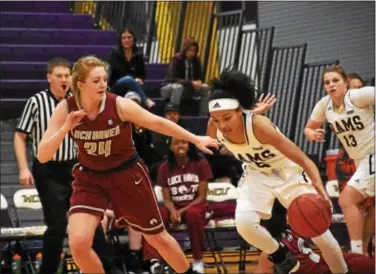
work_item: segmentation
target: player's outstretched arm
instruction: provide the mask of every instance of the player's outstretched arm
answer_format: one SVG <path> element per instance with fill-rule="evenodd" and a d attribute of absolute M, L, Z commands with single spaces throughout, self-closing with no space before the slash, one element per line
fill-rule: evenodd
<path fill-rule="evenodd" d="M 37 157 L 40 162 L 44 163 L 51 160 L 68 132 L 77 126 L 85 115 L 85 111 L 81 110 L 68 113 L 68 105 L 65 99 L 64 101 L 60 102 L 54 111 L 49 122 L 48 127 L 43 136 L 41 141 L 38 146 L 38 150 Z"/>
<path fill-rule="evenodd" d="M 204 152 L 212 155 L 212 151 L 207 147 L 213 147 L 218 149 L 218 145 L 217 141 L 213 139 L 208 136 L 198 136 L 189 132 L 177 124 L 170 121 L 166 119 L 153 114 L 144 109 L 134 102 L 128 99 L 124 98 L 118 97 L 117 102 L 117 108 L 119 116 L 123 121 L 128 121 L 139 125 L 142 127 L 146 128 L 164 135 L 176 137 L 176 138 L 186 140 L 194 144 L 198 148 Z"/>

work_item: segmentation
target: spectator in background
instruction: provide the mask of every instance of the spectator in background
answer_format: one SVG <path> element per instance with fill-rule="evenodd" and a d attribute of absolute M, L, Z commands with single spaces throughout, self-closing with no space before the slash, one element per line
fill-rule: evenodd
<path fill-rule="evenodd" d="M 143 103 L 149 108 L 155 105 L 154 101 L 147 97 L 142 87 L 144 85 L 144 81 L 146 77 L 145 63 L 143 54 L 137 50 L 136 39 L 133 31 L 129 28 L 125 28 L 120 33 L 117 47 L 112 50 L 109 57 L 110 73 L 108 84 L 111 89 L 111 91 L 121 96 L 130 90 L 136 92 L 141 98 Z"/>
<path fill-rule="evenodd" d="M 203 76 L 202 67 L 198 56 L 199 48 L 197 41 L 192 37 L 188 37 L 183 41 L 181 51 L 173 57 L 170 64 L 165 78 L 164 85 L 161 89 L 161 94 L 165 99 L 169 99 L 171 103 L 180 106 L 182 97 L 196 97 L 198 94 L 201 98 L 200 109 L 200 114 L 206 116 L 208 112 L 207 102 L 208 103 L 209 90 L 207 85 L 203 83 Z"/>
<path fill-rule="evenodd" d="M 72 191 L 72 186 L 73 178 L 71 172 L 73 167 L 77 162 L 77 157 L 73 141 L 69 136 L 65 136 L 64 140 L 54 155 L 52 160 L 45 163 L 40 163 L 36 157 L 38 150 L 38 146 L 47 127 L 53 111 L 62 100 L 71 96 L 69 89 L 71 80 L 70 71 L 70 65 L 67 60 L 60 58 L 55 58 L 50 60 L 47 66 L 47 79 L 49 83 L 49 87 L 45 90 L 38 92 L 28 100 L 16 129 L 14 140 L 14 147 L 19 169 L 19 180 L 21 184 L 27 187 L 35 186 L 38 192 L 43 209 L 44 221 L 47 227 L 44 234 L 42 251 L 43 255 L 40 273 L 56 273 L 60 259 L 67 228 L 67 214 L 69 207 L 69 201 Z M 104 235 L 103 231 L 99 225 L 95 233 L 93 247 L 98 253 L 107 272 L 111 272 L 112 264 L 110 260 L 109 250 Z M 32 171 L 30 171 L 27 160 L 26 145 L 27 137 L 31 138 L 33 149 L 33 160 Z"/>
<path fill-rule="evenodd" d="M 205 240 L 204 227 L 208 221 L 207 214 L 210 210 L 207 200 L 208 182 L 212 177 L 212 173 L 208 162 L 198 153 L 193 145 L 184 140 L 180 140 L 176 138 L 171 138 L 169 144 L 170 150 L 168 154 L 168 159 L 161 164 L 158 171 L 158 175 L 157 184 L 162 187 L 163 198 L 165 207 L 160 208 L 161 215 L 165 226 L 170 224 L 175 225 L 182 223 L 187 225 L 188 232 L 191 243 L 193 256 L 194 260 L 192 269 L 199 273 L 204 273 L 203 252 Z M 146 242 L 144 244 L 144 260 L 151 260 L 151 273 L 157 273 L 156 270 L 160 267 L 160 261 L 161 257 L 151 245 Z"/>
<path fill-rule="evenodd" d="M 151 178 L 155 179 L 155 172 L 152 172 L 152 168 L 154 164 L 162 160 L 163 158 L 158 152 L 154 146 L 152 142 L 152 134 L 149 130 L 139 126 L 140 125 L 132 124 L 132 135 L 135 146 L 138 153 L 141 158 L 145 163 L 149 169 L 151 174 L 150 173 Z M 124 97 L 132 100 L 141 106 L 141 97 L 135 92 L 132 91 L 127 93 Z M 160 135 L 163 136 L 165 135 Z"/>
<path fill-rule="evenodd" d="M 169 137 L 164 135 L 153 132 L 152 135 L 152 141 L 156 149 L 161 157 L 164 158 L 168 153 L 170 149 L 169 150 L 169 145 L 168 143 Z M 165 107 L 165 118 L 179 125 L 184 127 L 184 124 L 181 118 L 181 115 L 179 110 L 179 106 L 176 105 L 172 103 L 168 103 Z"/>

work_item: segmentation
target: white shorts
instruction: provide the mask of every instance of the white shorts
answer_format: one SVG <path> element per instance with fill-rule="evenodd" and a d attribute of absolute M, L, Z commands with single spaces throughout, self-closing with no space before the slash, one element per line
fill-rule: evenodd
<path fill-rule="evenodd" d="M 375 197 L 375 154 L 370 154 L 361 160 L 358 165 L 356 171 L 348 182 L 347 185 L 351 186 L 360 192 L 365 198 L 370 197 Z"/>
<path fill-rule="evenodd" d="M 291 202 L 297 197 L 303 194 L 310 193 L 317 193 L 311 182 L 300 167 L 295 166 L 293 167 L 289 166 L 281 170 L 280 172 L 267 175 L 258 171 L 252 170 L 245 171 L 245 172 L 239 183 L 237 191 L 238 191 L 236 212 L 253 211 L 257 211 L 260 215 L 262 219 L 268 219 L 270 218 L 275 199 L 277 198 L 285 208 L 288 208 Z"/>

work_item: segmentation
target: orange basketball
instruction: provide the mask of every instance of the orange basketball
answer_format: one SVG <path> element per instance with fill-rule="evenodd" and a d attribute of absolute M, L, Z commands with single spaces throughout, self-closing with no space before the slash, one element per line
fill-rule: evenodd
<path fill-rule="evenodd" d="M 316 194 L 303 194 L 292 201 L 288 209 L 288 221 L 290 226 L 295 233 L 302 237 L 309 238 L 318 236 L 322 234 L 330 227 L 332 220 L 332 215 L 330 207 L 328 203 L 320 196 Z"/>

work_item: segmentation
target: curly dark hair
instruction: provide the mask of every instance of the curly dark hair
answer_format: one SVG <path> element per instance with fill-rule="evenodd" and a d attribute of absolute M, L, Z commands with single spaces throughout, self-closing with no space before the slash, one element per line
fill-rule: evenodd
<path fill-rule="evenodd" d="M 249 109 L 256 104 L 256 91 L 253 82 L 249 76 L 231 67 L 231 68 L 225 70 L 220 74 L 219 78 L 214 79 L 211 81 L 212 93 L 209 99 L 209 101 L 217 99 L 228 98 L 232 98 L 237 99 L 242 107 L 246 109 Z"/>

